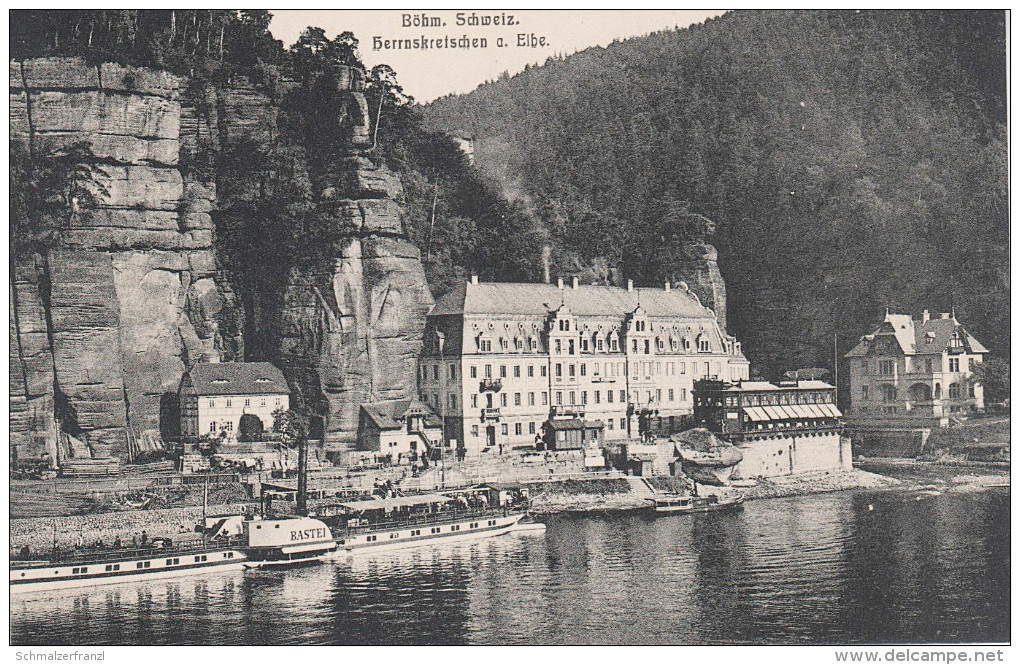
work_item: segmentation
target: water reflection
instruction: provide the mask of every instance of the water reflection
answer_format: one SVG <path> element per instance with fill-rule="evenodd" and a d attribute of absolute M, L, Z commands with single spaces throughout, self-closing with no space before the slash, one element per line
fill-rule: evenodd
<path fill-rule="evenodd" d="M 555 516 L 546 531 L 470 542 L 338 558 L 316 566 L 292 570 L 234 571 L 191 577 L 12 598 L 11 641 L 15 644 L 568 644 L 845 643 L 1005 641 L 1009 639 L 1009 492 L 986 493 L 930 496 L 907 492 L 849 493 L 752 502 L 742 512 L 662 517 L 647 515 Z"/>

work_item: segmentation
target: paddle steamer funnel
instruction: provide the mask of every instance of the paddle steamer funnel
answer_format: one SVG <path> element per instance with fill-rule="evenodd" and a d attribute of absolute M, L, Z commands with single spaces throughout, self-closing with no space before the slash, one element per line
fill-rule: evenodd
<path fill-rule="evenodd" d="M 698 483 L 721 486 L 727 484 L 737 464 L 742 461 L 743 457 L 739 449 L 725 441 L 706 429 L 699 428 L 671 435 L 670 439 L 674 444 L 676 454 L 681 458 L 684 472 Z"/>

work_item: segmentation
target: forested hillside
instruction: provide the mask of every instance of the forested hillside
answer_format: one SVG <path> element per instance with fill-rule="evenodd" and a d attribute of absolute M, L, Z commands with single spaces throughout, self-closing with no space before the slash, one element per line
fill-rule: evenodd
<path fill-rule="evenodd" d="M 950 311 L 999 356 L 1009 357 L 1008 199 L 1005 106 L 1005 34 L 1003 12 L 736 12 L 688 29 L 659 33 L 579 53 L 482 86 L 469 95 L 442 98 L 424 109 L 429 126 L 474 135 L 478 167 L 525 209 L 552 242 L 555 271 L 600 270 L 613 265 L 639 283 L 656 284 L 670 276 L 670 251 L 681 240 L 704 238 L 717 245 L 729 292 L 729 328 L 742 340 L 753 363 L 767 374 L 795 367 L 832 365 L 834 332 L 841 354 L 880 320 L 886 306 L 899 312 Z"/>

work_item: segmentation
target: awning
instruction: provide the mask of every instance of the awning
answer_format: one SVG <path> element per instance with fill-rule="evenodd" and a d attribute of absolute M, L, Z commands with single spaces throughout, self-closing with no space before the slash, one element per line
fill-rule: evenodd
<path fill-rule="evenodd" d="M 806 404 L 805 407 L 811 417 L 816 419 L 825 417 L 825 414 L 819 409 L 817 405 L 813 404 Z"/>
<path fill-rule="evenodd" d="M 768 415 L 770 420 L 781 420 L 786 418 L 785 414 L 775 406 L 765 406 L 761 408 L 763 408 Z"/>
<path fill-rule="evenodd" d="M 420 495 L 361 501 L 343 502 L 336 504 L 355 511 L 378 510 L 390 510 L 396 508 L 417 506 L 438 503 L 447 503 L 454 500 L 451 497 L 439 494 L 424 494 Z"/>
<path fill-rule="evenodd" d="M 757 422 L 770 420 L 768 416 L 760 407 L 745 407 L 744 411 L 751 420 Z"/>
<path fill-rule="evenodd" d="M 813 417 L 810 412 L 805 405 L 796 404 L 798 405 L 792 405 L 797 414 L 801 418 L 811 418 Z"/>
<path fill-rule="evenodd" d="M 309 543 L 300 545 L 286 546 L 281 548 L 282 553 L 287 554 L 319 550 L 332 549 L 335 547 L 335 542 L 331 540 L 327 541 L 321 541 L 314 543 Z"/>
<path fill-rule="evenodd" d="M 821 405 L 824 409 L 826 413 L 829 417 L 836 418 L 842 417 L 841 413 L 835 405 L 830 403 L 825 404 Z"/>

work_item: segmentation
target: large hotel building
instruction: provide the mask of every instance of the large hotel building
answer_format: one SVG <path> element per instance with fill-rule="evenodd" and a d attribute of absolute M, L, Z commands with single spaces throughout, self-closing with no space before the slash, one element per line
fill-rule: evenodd
<path fill-rule="evenodd" d="M 545 422 L 556 415 L 572 414 L 589 422 L 602 422 L 605 440 L 636 438 L 643 434 L 676 432 L 693 412 L 693 381 L 708 378 L 734 382 L 749 378 L 749 364 L 736 340 L 725 333 L 712 312 L 685 285 L 645 288 L 578 285 L 576 278 L 572 284 L 479 283 L 476 276 L 442 296 L 428 315 L 418 374 L 419 394 L 443 418 L 445 440 L 470 456 L 535 444 Z"/>

